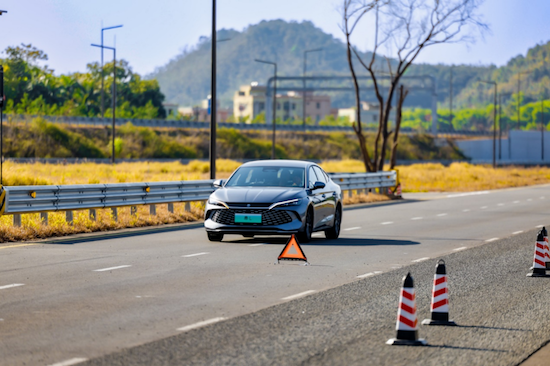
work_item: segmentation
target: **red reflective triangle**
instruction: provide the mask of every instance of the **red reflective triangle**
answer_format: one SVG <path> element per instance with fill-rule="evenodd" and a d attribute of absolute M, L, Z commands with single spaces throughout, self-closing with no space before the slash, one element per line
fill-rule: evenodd
<path fill-rule="evenodd" d="M 293 233 L 291 237 L 283 249 L 278 258 L 278 260 L 284 259 L 293 260 L 302 260 L 307 262 L 307 259 L 298 242 Z"/>

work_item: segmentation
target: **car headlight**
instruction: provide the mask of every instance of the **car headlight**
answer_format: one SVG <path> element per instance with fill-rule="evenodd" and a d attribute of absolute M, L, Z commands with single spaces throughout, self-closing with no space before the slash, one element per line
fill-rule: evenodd
<path fill-rule="evenodd" d="M 209 198 L 208 203 L 209 204 L 215 206 L 223 207 L 228 209 L 230 207 L 227 204 L 221 201 L 215 199 Z"/>
<path fill-rule="evenodd" d="M 270 206 L 269 209 L 270 210 L 273 208 L 277 207 L 281 207 L 296 206 L 300 205 L 302 201 L 302 199 L 291 199 L 293 200 L 289 200 L 275 203 Z"/>

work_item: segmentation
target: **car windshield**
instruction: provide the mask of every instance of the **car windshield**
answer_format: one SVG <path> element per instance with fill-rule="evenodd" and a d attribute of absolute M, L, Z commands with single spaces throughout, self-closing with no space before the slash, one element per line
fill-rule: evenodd
<path fill-rule="evenodd" d="M 304 176 L 304 168 L 292 167 L 243 167 L 239 168 L 227 182 L 225 186 L 229 187 L 304 187 L 305 183 Z"/>

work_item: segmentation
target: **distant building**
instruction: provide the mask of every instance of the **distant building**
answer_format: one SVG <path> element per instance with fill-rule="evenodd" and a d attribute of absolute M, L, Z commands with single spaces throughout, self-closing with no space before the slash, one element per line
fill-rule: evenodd
<path fill-rule="evenodd" d="M 248 124 L 255 119 L 258 115 L 267 111 L 267 103 L 272 103 L 272 100 L 266 101 L 266 86 L 254 82 L 249 85 L 241 86 L 234 96 L 233 114 L 236 120 L 245 120 Z M 276 118 L 284 121 L 302 119 L 303 109 L 303 98 L 302 94 L 291 91 L 284 94 L 277 94 L 276 99 Z M 317 124 L 326 116 L 335 112 L 331 108 L 331 100 L 329 96 L 323 95 L 314 95 L 309 92 L 306 96 L 306 118 L 310 118 Z"/>
<path fill-rule="evenodd" d="M 194 121 L 205 122 L 210 122 L 210 116 L 208 106 L 209 102 L 209 98 L 208 98 L 201 101 L 201 106 L 187 107 L 182 107 L 178 108 L 178 112 L 182 115 Z M 232 114 L 231 113 L 231 109 L 219 107 L 219 100 L 216 108 L 217 116 L 216 122 L 226 122 Z"/>
<path fill-rule="evenodd" d="M 362 124 L 378 124 L 379 120 L 379 105 L 363 101 L 361 103 L 361 120 Z M 351 123 L 356 122 L 357 115 L 355 106 L 351 108 L 338 109 L 338 117 L 347 117 Z M 395 121 L 395 111 L 393 108 L 390 112 L 389 121 Z"/>
<path fill-rule="evenodd" d="M 179 105 L 171 103 L 164 103 L 162 104 L 166 112 L 166 115 L 167 117 L 171 115 L 177 116 L 178 115 Z"/>

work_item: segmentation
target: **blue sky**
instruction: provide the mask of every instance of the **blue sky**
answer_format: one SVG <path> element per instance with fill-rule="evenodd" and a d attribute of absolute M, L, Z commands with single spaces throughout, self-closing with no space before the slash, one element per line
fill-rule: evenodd
<path fill-rule="evenodd" d="M 100 43 L 100 27 L 123 24 L 124 28 L 105 32 L 105 45 L 113 45 L 116 34 L 117 57 L 127 59 L 135 71 L 145 74 L 166 63 L 181 52 L 183 46 L 195 44 L 201 35 L 211 35 L 211 0 L 92 0 L 0 0 L 0 9 L 9 11 L 0 17 L 0 50 L 4 50 L 7 46 L 30 43 L 45 51 L 49 56 L 48 64 L 57 74 L 84 70 L 87 63 L 99 60 L 99 49 L 91 47 L 90 43 Z M 436 46 L 423 52 L 419 61 L 433 63 L 504 64 L 510 58 L 526 51 L 530 46 L 550 40 L 550 0 L 486 0 L 480 11 L 491 27 L 491 33 L 473 45 L 456 44 Z M 340 0 L 218 0 L 218 28 L 233 28 L 239 30 L 265 19 L 310 20 L 318 27 L 338 38 L 343 38 L 339 29 L 340 16 L 337 10 Z M 358 48 L 365 49 L 368 43 L 361 44 L 358 38 Z M 110 53 L 106 53 L 107 58 L 112 57 Z"/>

